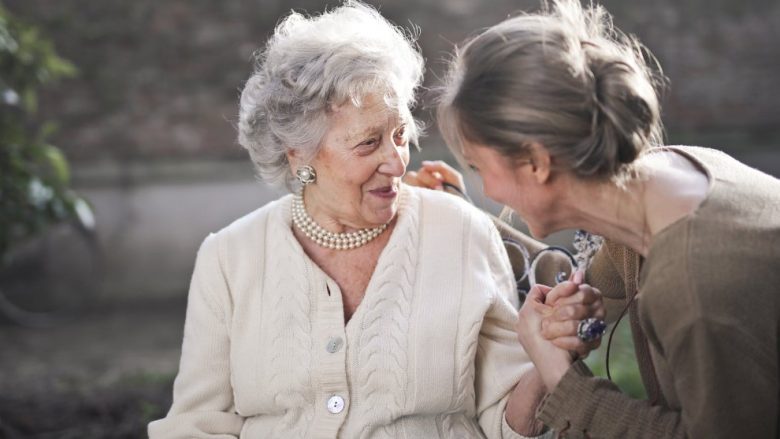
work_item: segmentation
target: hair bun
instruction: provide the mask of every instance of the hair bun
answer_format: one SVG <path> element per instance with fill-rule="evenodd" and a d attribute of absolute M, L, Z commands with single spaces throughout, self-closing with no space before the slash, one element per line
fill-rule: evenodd
<path fill-rule="evenodd" d="M 586 68 L 586 83 L 590 87 L 591 135 L 583 140 L 580 145 L 582 153 L 576 170 L 579 175 L 614 175 L 637 158 L 648 145 L 660 142 L 661 132 L 659 103 L 653 81 L 641 56 L 641 48 L 629 36 L 617 35 L 616 40 L 593 43 L 587 40 L 581 42 Z"/>
<path fill-rule="evenodd" d="M 527 146 L 535 143 L 542 144 L 562 167 L 581 178 L 616 178 L 648 147 L 660 143 L 662 131 L 659 100 L 655 90 L 661 76 L 654 59 L 636 40 L 613 27 L 611 17 L 602 7 L 593 5 L 583 8 L 579 0 L 551 0 L 540 13 L 519 15 L 493 26 L 470 40 L 455 55 L 439 105 L 439 124 L 443 135 L 457 157 L 463 145 L 472 142 L 488 145 L 508 158 L 524 158 L 530 153 Z"/>

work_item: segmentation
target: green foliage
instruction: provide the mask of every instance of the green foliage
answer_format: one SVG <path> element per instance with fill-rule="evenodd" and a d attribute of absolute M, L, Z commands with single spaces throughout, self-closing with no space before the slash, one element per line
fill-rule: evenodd
<path fill-rule="evenodd" d="M 638 399 L 646 399 L 646 393 L 641 378 L 635 354 L 629 321 L 626 317 L 620 323 L 613 337 L 609 358 L 610 373 L 613 381 L 620 389 L 632 397 Z M 591 353 L 586 362 L 596 376 L 607 378 L 606 367 L 606 354 L 609 337 L 612 326 L 603 339 L 599 349 Z"/>
<path fill-rule="evenodd" d="M 4 262 L 9 250 L 18 243 L 34 236 L 53 224 L 67 220 L 75 219 L 83 226 L 91 228 L 94 223 L 91 210 L 86 202 L 69 189 L 70 176 L 68 163 L 60 150 L 46 141 L 56 127 L 52 123 L 39 124 L 34 121 L 37 105 L 37 93 L 40 87 L 59 78 L 73 76 L 76 70 L 73 65 L 56 55 L 52 42 L 43 37 L 35 27 L 24 23 L 15 18 L 0 5 L 0 267 Z"/>

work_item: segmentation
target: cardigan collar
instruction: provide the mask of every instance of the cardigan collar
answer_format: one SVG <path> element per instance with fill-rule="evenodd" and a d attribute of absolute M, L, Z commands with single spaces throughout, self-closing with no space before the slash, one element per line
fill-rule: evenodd
<path fill-rule="evenodd" d="M 364 298 L 348 323 L 361 319 L 366 312 L 366 308 L 372 308 L 387 292 L 379 291 L 392 284 L 403 289 L 407 293 L 411 290 L 414 279 L 417 245 L 420 226 L 419 222 L 420 196 L 415 189 L 402 183 L 398 201 L 397 222 L 385 247 L 379 255 L 376 266 L 366 289 Z M 303 261 L 310 291 L 319 290 L 314 286 L 323 282 L 337 286 L 336 282 L 321 269 L 306 253 L 293 232 L 292 217 L 291 213 L 293 198 L 291 193 L 280 199 L 270 218 L 269 230 L 271 233 L 266 235 L 269 244 L 267 248 L 274 251 L 273 257 L 291 257 Z M 286 276 L 290 273 L 266 273 L 265 276 Z"/>

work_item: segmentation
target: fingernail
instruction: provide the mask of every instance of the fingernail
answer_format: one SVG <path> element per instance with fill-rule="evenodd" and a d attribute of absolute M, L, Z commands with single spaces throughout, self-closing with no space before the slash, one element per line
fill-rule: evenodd
<path fill-rule="evenodd" d="M 582 283 L 584 279 L 584 271 L 582 270 L 577 270 L 574 274 L 572 281 L 577 285 L 582 284 Z"/>
<path fill-rule="evenodd" d="M 432 164 L 432 162 L 428 160 L 423 160 L 421 163 L 421 164 L 426 165 Z"/>

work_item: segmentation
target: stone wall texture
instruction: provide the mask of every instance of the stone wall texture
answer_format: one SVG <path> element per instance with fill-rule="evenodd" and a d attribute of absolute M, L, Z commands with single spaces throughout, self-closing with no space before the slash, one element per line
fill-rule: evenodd
<path fill-rule="evenodd" d="M 76 162 L 142 160 L 146 158 L 223 158 L 244 157 L 234 133 L 238 93 L 252 68 L 252 53 L 262 45 L 281 16 L 292 9 L 315 12 L 339 2 L 256 0 L 2 0 L 6 7 L 27 21 L 37 24 L 55 41 L 60 53 L 78 66 L 81 74 L 44 93 L 41 118 L 59 121 L 60 128 L 54 139 Z M 639 37 L 658 56 L 671 83 L 664 105 L 665 122 L 673 140 L 706 139 L 716 143 L 746 144 L 777 144 L 780 121 L 780 3 L 776 0 L 664 0 L 644 1 L 604 0 L 620 28 Z M 511 14 L 538 9 L 539 1 L 477 0 L 371 0 L 390 20 L 407 27 L 411 23 L 421 28 L 420 44 L 428 63 L 426 85 L 435 85 L 453 44 Z M 430 111 L 422 111 L 421 118 L 431 120 Z M 429 143 L 438 143 L 434 127 Z"/>

